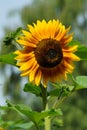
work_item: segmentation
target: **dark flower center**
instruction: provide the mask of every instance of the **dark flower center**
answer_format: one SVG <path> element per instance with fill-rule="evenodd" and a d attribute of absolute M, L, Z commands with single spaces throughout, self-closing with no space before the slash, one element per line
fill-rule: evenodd
<path fill-rule="evenodd" d="M 54 59 L 56 57 L 57 53 L 57 51 L 53 49 L 49 49 L 47 53 L 47 55 L 50 59 Z"/>
<path fill-rule="evenodd" d="M 38 44 L 36 49 L 35 50 L 35 57 L 37 61 L 40 66 L 49 68 L 54 67 L 60 63 L 62 61 L 63 57 L 62 49 L 59 42 L 53 39 L 43 39 L 43 40 L 38 43 L 40 44 Z"/>

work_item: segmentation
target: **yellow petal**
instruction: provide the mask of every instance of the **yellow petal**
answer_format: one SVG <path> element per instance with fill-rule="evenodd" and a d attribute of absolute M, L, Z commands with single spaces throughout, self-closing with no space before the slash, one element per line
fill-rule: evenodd
<path fill-rule="evenodd" d="M 32 25 L 28 25 L 28 28 L 31 33 L 35 32 L 34 31 L 34 27 Z"/>
<path fill-rule="evenodd" d="M 64 52 L 73 52 L 77 51 L 78 45 L 74 45 L 76 46 L 68 46 L 64 48 L 63 49 Z"/>
<path fill-rule="evenodd" d="M 23 30 L 22 31 L 25 36 L 30 37 L 31 35 L 32 34 L 27 31 Z"/>
<path fill-rule="evenodd" d="M 68 58 L 74 61 L 79 61 L 81 59 L 79 57 L 72 53 L 70 53 L 65 52 L 63 53 L 63 57 L 64 57 Z"/>
<path fill-rule="evenodd" d="M 21 76 L 25 76 L 29 74 L 30 73 L 32 73 L 33 69 L 36 67 L 37 63 L 37 61 L 35 61 L 29 69 L 28 67 L 28 70 L 23 71 L 21 75 Z"/>
<path fill-rule="evenodd" d="M 40 69 L 38 69 L 37 73 L 35 75 L 35 83 L 38 87 L 39 85 L 41 80 L 41 76 L 42 74 Z"/>
<path fill-rule="evenodd" d="M 56 38 L 59 42 L 64 35 L 65 33 L 65 26 L 60 25 L 61 27 L 56 37 Z"/>
<path fill-rule="evenodd" d="M 31 59 L 24 63 L 20 68 L 20 70 L 23 70 L 21 71 L 29 69 L 34 63 L 35 59 L 36 58 L 31 58 Z"/>
<path fill-rule="evenodd" d="M 42 74 L 42 78 L 41 82 L 45 89 L 47 86 L 48 79 L 44 74 L 43 76 L 43 71 Z"/>
<path fill-rule="evenodd" d="M 13 53 L 15 54 L 20 54 L 22 53 L 18 50 Z"/>
<path fill-rule="evenodd" d="M 24 71 L 19 75 L 21 76 L 25 76 L 29 75 L 29 72 L 31 71 L 27 70 L 25 71 Z"/>
<path fill-rule="evenodd" d="M 76 61 L 80 61 L 80 58 L 74 54 L 72 54 L 72 60 Z"/>
<path fill-rule="evenodd" d="M 20 44 L 21 44 L 25 46 L 34 47 L 36 47 L 36 45 L 24 40 L 15 40 Z"/>
<path fill-rule="evenodd" d="M 31 58 L 35 57 L 34 56 L 33 52 L 29 52 L 31 53 L 22 54 L 22 53 L 14 58 L 17 60 L 21 60 L 24 59 L 25 60 Z"/>
<path fill-rule="evenodd" d="M 73 32 L 72 34 L 66 35 L 61 39 L 61 44 L 64 45 L 68 44 L 72 39 L 73 37 Z"/>
<path fill-rule="evenodd" d="M 32 82 L 34 80 L 35 76 L 35 74 L 39 66 L 38 63 L 35 68 L 31 71 L 29 77 L 29 81 Z"/>
<path fill-rule="evenodd" d="M 68 33 L 68 32 L 71 28 L 71 26 L 70 26 L 66 29 L 66 33 Z"/>
<path fill-rule="evenodd" d="M 21 61 L 19 63 L 18 61 L 16 65 L 19 66 L 21 66 L 25 63 Z"/>
<path fill-rule="evenodd" d="M 68 63 L 68 62 L 64 60 L 64 66 L 69 69 L 72 70 L 74 69 L 74 66 L 70 63 Z"/>

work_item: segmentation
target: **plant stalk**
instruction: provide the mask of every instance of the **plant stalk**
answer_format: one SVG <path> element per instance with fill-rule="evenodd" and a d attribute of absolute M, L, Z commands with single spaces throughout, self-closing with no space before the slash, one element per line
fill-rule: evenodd
<path fill-rule="evenodd" d="M 45 87 L 41 85 L 40 88 L 41 86 L 42 94 L 43 106 L 45 111 L 48 110 L 49 110 L 48 102 L 47 97 L 47 88 L 45 88 Z M 44 122 L 45 120 L 44 124 L 45 126 L 45 130 L 51 130 L 51 119 L 49 117 L 45 117 Z"/>
<path fill-rule="evenodd" d="M 44 88 L 44 86 L 40 85 L 42 91 L 42 95 L 43 105 L 45 111 L 48 110 L 49 110 L 49 108 L 47 98 L 47 88 Z M 51 119 L 49 117 L 45 117 L 44 121 L 45 129 L 46 130 L 51 130 Z"/>
<path fill-rule="evenodd" d="M 50 117 L 46 117 L 45 120 L 45 130 L 51 130 L 51 121 Z M 50 109 L 48 108 L 48 104 L 47 102 L 45 110 L 46 110 Z"/>

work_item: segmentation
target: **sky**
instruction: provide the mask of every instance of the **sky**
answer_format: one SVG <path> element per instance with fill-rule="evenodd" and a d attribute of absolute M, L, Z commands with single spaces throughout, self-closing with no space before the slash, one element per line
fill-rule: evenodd
<path fill-rule="evenodd" d="M 3 29 L 6 25 L 11 28 L 14 26 L 20 26 L 21 22 L 20 20 L 20 16 L 15 12 L 14 16 L 9 17 L 9 12 L 16 10 L 21 10 L 23 6 L 24 6 L 31 3 L 33 1 L 31 0 L 1 0 L 0 3 L 0 40 L 4 35 L 4 29 Z"/>
<path fill-rule="evenodd" d="M 8 15 L 10 11 L 11 12 L 17 10 L 21 10 L 23 7 L 24 6 L 29 4 L 33 1 L 31 0 L 1 0 L 0 3 L 0 41 L 4 36 L 4 27 L 8 26 L 8 27 L 12 28 L 12 27 L 14 28 L 16 26 L 20 27 L 22 23 L 21 22 L 20 17 L 21 16 L 16 13 L 12 16 L 8 17 L 10 16 Z M 3 77 L 3 75 L 1 71 L 0 72 L 0 105 L 4 105 L 7 97 L 5 97 L 3 93 L 3 89 L 4 81 L 6 77 Z M 9 71 L 9 73 L 7 73 L 7 71 L 5 71 L 7 76 L 9 77 L 9 75 L 7 74 L 10 74 L 10 68 L 9 65 L 7 70 Z"/>

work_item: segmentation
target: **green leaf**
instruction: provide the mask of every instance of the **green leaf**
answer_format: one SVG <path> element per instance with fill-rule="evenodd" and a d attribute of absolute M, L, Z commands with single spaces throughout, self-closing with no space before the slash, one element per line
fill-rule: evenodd
<path fill-rule="evenodd" d="M 78 49 L 75 54 L 79 57 L 80 57 L 81 60 L 87 60 L 87 46 L 81 45 L 77 47 L 79 48 Z"/>
<path fill-rule="evenodd" d="M 87 88 L 87 76 L 77 76 L 76 79 L 76 88 L 74 89 L 78 90 Z"/>
<path fill-rule="evenodd" d="M 16 124 L 15 125 L 15 121 L 13 125 L 12 124 L 13 128 L 16 128 L 27 129 L 31 128 L 34 124 L 32 122 L 26 123 L 20 122 L 22 123 Z"/>
<path fill-rule="evenodd" d="M 41 96 L 41 90 L 40 86 L 37 86 L 31 83 L 26 83 L 28 84 L 25 84 L 24 88 L 24 92 L 28 92 L 38 95 L 36 96 Z"/>
<path fill-rule="evenodd" d="M 3 42 L 4 42 L 6 46 L 11 45 L 13 42 L 14 41 L 20 36 L 23 35 L 22 32 L 22 28 L 20 27 L 18 28 L 17 29 L 17 30 L 13 32 L 12 32 L 7 36 L 5 37 Z"/>
<path fill-rule="evenodd" d="M 61 90 L 61 88 L 57 88 L 59 89 L 54 89 L 50 91 L 49 90 L 49 95 L 54 96 L 58 96 Z"/>
<path fill-rule="evenodd" d="M 0 55 L 0 62 L 2 62 L 6 64 L 10 64 L 16 66 L 16 60 L 14 59 L 16 55 L 13 53 L 8 53 L 10 54 L 6 54 Z"/>
<path fill-rule="evenodd" d="M 68 84 L 65 84 L 61 85 L 61 87 L 56 89 L 54 89 L 48 92 L 49 94 L 49 95 L 53 96 L 57 96 L 58 98 L 61 97 L 67 96 L 73 91 L 74 87 L 75 86 L 66 85 Z M 55 85 L 55 84 L 54 83 L 54 85 Z"/>
<path fill-rule="evenodd" d="M 60 83 L 56 82 L 51 82 L 51 85 L 56 88 L 61 88 L 61 87 Z"/>
<path fill-rule="evenodd" d="M 34 125 L 33 122 L 29 121 L 31 122 L 27 122 L 26 120 L 22 119 L 23 120 L 19 120 L 15 121 L 16 120 L 12 121 L 4 121 L 0 122 L 0 126 L 4 126 L 2 127 L 7 128 L 18 129 L 16 128 L 24 129 L 28 129 L 32 127 Z"/>
<path fill-rule="evenodd" d="M 76 45 L 81 45 L 81 43 L 79 41 L 73 40 L 67 45 L 71 46 Z"/>
<path fill-rule="evenodd" d="M 77 41 L 72 40 L 68 45 L 70 46 L 77 45 L 78 45 L 78 50 L 74 53 L 79 57 L 80 57 L 81 60 L 87 60 L 87 46 L 83 45 L 81 45 L 81 43 Z"/>
<path fill-rule="evenodd" d="M 17 29 L 14 33 L 14 37 L 16 40 L 19 36 L 23 35 L 22 31 L 22 27 L 21 27 L 17 28 Z"/>
<path fill-rule="evenodd" d="M 19 104 L 15 105 L 14 105 L 8 101 L 7 100 L 8 106 L 9 107 L 17 111 L 18 112 L 23 114 L 30 119 L 32 120 L 30 121 L 32 121 L 36 124 L 38 125 L 43 121 L 41 120 L 48 116 L 51 118 L 54 116 L 61 116 L 62 115 L 62 111 L 59 109 L 53 109 L 45 111 L 38 112 L 34 111 L 33 111 L 27 106 Z"/>
<path fill-rule="evenodd" d="M 56 117 L 57 118 L 53 118 L 52 122 L 53 126 L 55 126 L 59 129 L 64 126 L 63 121 L 63 119 L 62 118 Z"/>

